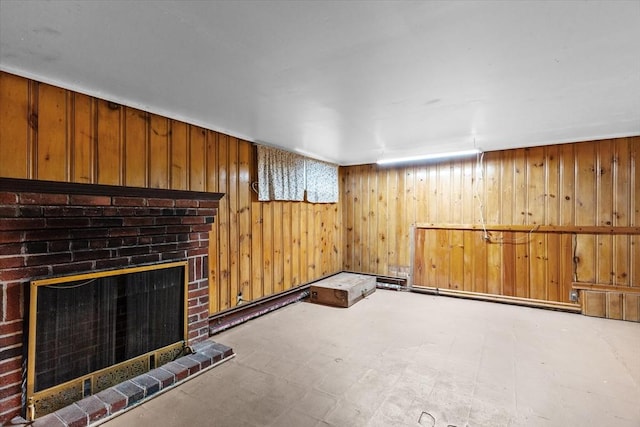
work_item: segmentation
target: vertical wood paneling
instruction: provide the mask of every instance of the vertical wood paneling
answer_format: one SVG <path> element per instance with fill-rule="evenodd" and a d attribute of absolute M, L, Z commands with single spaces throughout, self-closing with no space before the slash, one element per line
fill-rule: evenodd
<path fill-rule="evenodd" d="M 399 227 L 403 226 L 398 214 L 401 208 L 401 196 L 399 193 L 399 171 L 396 167 L 392 169 L 383 169 L 385 175 L 387 179 L 388 193 L 387 199 L 389 204 L 388 206 L 389 214 L 387 224 L 387 238 L 388 244 L 387 248 L 386 265 L 387 274 L 392 275 L 399 275 L 399 267 L 400 265 L 398 257 L 399 236 L 397 232 Z M 360 232 L 357 223 L 346 224 L 347 227 L 355 227 L 357 236 Z M 427 264 L 427 269 L 431 268 Z M 343 209 L 349 208 L 344 206 Z"/>
<path fill-rule="evenodd" d="M 561 241 L 560 252 L 558 256 L 560 265 L 560 290 L 559 301 L 564 302 L 570 302 L 569 294 L 571 290 L 571 284 L 574 279 L 574 265 L 573 261 L 574 249 L 574 235 L 566 234 L 561 234 Z"/>
<path fill-rule="evenodd" d="M 320 254 L 320 234 L 319 230 L 320 224 L 316 224 L 316 219 L 314 213 L 314 205 L 307 205 L 306 215 L 307 225 L 309 230 L 308 239 L 308 243 L 309 251 L 307 252 L 308 258 L 307 263 L 308 269 L 308 277 L 321 277 L 321 271 L 318 261 Z"/>
<path fill-rule="evenodd" d="M 219 246 L 220 224 L 219 226 L 219 215 L 215 220 L 209 235 L 208 267 L 209 269 L 209 313 L 217 312 L 220 308 L 220 284 L 219 259 L 220 255 Z M 206 191 L 213 192 L 220 192 L 218 186 L 218 132 L 208 131 L 206 133 Z"/>
<path fill-rule="evenodd" d="M 218 215 L 216 219 L 219 223 L 218 232 L 218 269 L 219 273 L 217 285 L 218 289 L 219 309 L 223 310 L 231 307 L 231 262 L 230 258 L 231 222 L 230 223 L 231 210 L 229 176 L 229 137 L 226 135 L 220 135 L 218 139 L 218 151 L 217 155 L 218 167 L 218 190 L 225 193 L 225 197 L 221 200 Z"/>
<path fill-rule="evenodd" d="M 468 254 L 473 254 L 474 244 L 474 240 L 477 236 L 477 234 L 469 231 L 464 231 L 463 234 L 464 258 L 463 262 L 464 274 L 463 290 L 470 292 L 474 290 L 475 280 L 474 269 L 475 263 L 475 256 Z M 416 252 L 420 254 L 425 252 Z M 426 283 L 424 282 L 415 282 L 418 283 Z M 423 232 L 418 234 L 424 234 Z"/>
<path fill-rule="evenodd" d="M 310 205 L 308 204 L 300 204 L 299 220 L 300 226 L 300 283 L 304 283 L 313 279 L 315 277 L 309 275 L 308 265 L 312 262 L 309 252 L 310 227 L 308 225 L 308 218 L 307 211 Z"/>
<path fill-rule="evenodd" d="M 206 191 L 207 179 L 206 174 L 207 168 L 206 143 L 207 131 L 196 126 L 190 126 L 189 131 L 189 166 L 188 170 L 189 174 L 189 189 L 192 191 Z"/>
<path fill-rule="evenodd" d="M 502 222 L 505 224 L 515 224 L 514 208 L 515 204 L 514 173 L 513 167 L 514 163 L 513 154 L 514 156 L 514 150 L 510 150 L 501 152 L 500 167 L 500 178 L 502 190 L 500 193 L 500 206 L 502 214 Z"/>
<path fill-rule="evenodd" d="M 396 231 L 400 239 L 397 251 L 397 255 L 398 267 L 402 276 L 409 270 L 410 264 L 409 260 L 410 252 L 409 228 L 411 224 L 415 223 L 415 216 L 414 177 L 413 168 L 408 168 L 404 173 L 400 175 L 400 185 L 401 197 L 407 201 L 407 206 L 412 207 L 409 209 L 400 209 L 399 221 L 396 227 Z"/>
<path fill-rule="evenodd" d="M 288 202 L 282 204 L 282 225 L 281 231 L 283 247 L 282 254 L 283 252 L 283 260 L 282 285 L 284 290 L 289 289 L 292 283 L 292 251 L 285 250 L 284 247 L 288 247 L 293 248 L 292 225 L 292 203 Z"/>
<path fill-rule="evenodd" d="M 483 197 L 484 201 L 484 219 L 485 223 L 502 223 L 501 194 L 501 159 L 498 152 L 497 154 L 487 156 L 488 161 L 484 162 L 482 173 L 482 180 L 484 191 Z M 491 244 L 487 245 L 483 245 L 486 255 L 486 262 L 483 258 L 482 262 L 486 264 L 483 288 L 486 288 L 486 292 L 500 294 L 503 287 L 502 282 L 502 273 L 501 269 L 502 261 L 502 245 L 496 244 Z"/>
<path fill-rule="evenodd" d="M 503 209 L 511 209 L 513 213 L 513 218 L 514 224 L 519 224 L 521 225 L 528 224 L 527 217 L 527 204 L 526 197 L 528 193 L 527 190 L 526 171 L 527 165 L 526 150 L 515 150 L 513 153 L 513 162 L 512 166 L 514 183 L 513 182 L 514 194 L 513 202 L 512 206 L 504 206 Z"/>
<path fill-rule="evenodd" d="M 170 149 L 169 121 L 166 118 L 152 114 L 150 117 L 150 148 L 149 171 L 149 180 L 151 188 L 169 188 L 170 165 L 169 167 Z"/>
<path fill-rule="evenodd" d="M 640 226 L 640 138 L 634 138 L 629 141 L 630 153 L 630 164 L 631 170 L 629 184 L 631 188 L 630 209 L 630 214 L 631 218 L 630 225 L 636 226 Z M 630 253 L 629 274 L 631 286 L 640 287 L 640 236 L 637 235 L 630 238 Z"/>
<path fill-rule="evenodd" d="M 613 158 L 612 145 L 610 140 L 606 140 L 599 143 L 597 149 L 596 186 L 597 190 L 596 197 L 597 214 L 596 225 L 609 226 L 613 225 L 612 211 L 613 203 L 613 191 L 612 162 Z M 609 235 L 600 235 L 596 237 L 597 256 L 596 275 L 596 282 L 604 284 L 613 284 L 615 277 L 613 265 L 613 236 Z"/>
<path fill-rule="evenodd" d="M 452 230 L 449 235 L 450 239 L 450 265 L 449 267 L 451 272 L 450 277 L 450 285 L 451 289 L 462 290 L 464 287 L 464 232 L 459 230 Z"/>
<path fill-rule="evenodd" d="M 597 182 L 598 161 L 596 144 L 590 142 L 577 144 L 576 149 L 576 174 L 581 177 L 576 183 L 576 225 L 597 225 L 597 195 L 598 191 Z M 598 263 L 596 257 L 596 235 L 577 235 L 576 254 L 576 273 L 578 281 L 587 282 L 596 282 L 596 271 Z"/>
<path fill-rule="evenodd" d="M 94 167 L 95 161 L 95 137 L 94 118 L 96 113 L 95 100 L 88 96 L 76 93 L 73 98 L 73 135 L 71 143 L 71 182 L 86 183 L 95 182 L 95 171 Z"/>
<path fill-rule="evenodd" d="M 286 202 L 273 202 L 272 211 L 272 223 L 273 233 L 271 237 L 273 244 L 273 292 L 280 292 L 284 290 L 284 264 L 283 217 L 283 204 Z"/>
<path fill-rule="evenodd" d="M 37 105 L 38 115 L 37 154 L 36 161 L 36 178 L 42 180 L 65 181 L 67 177 L 67 166 L 68 118 L 67 91 L 50 85 L 42 84 L 39 87 L 38 107 Z"/>
<path fill-rule="evenodd" d="M 575 213 L 576 199 L 575 186 L 576 178 L 574 144 L 566 144 L 559 146 L 559 150 L 561 159 L 559 167 L 560 179 L 560 195 L 559 199 L 560 207 L 560 219 L 558 225 L 571 225 L 575 224 Z"/>
<path fill-rule="evenodd" d="M 174 121 L 170 121 L 170 155 L 169 159 L 170 165 L 170 188 L 177 190 L 186 190 L 189 188 L 188 179 L 188 148 L 189 142 L 188 125 L 182 122 Z"/>
<path fill-rule="evenodd" d="M 561 248 L 561 243 L 562 235 L 554 234 L 549 234 L 545 236 L 546 238 L 546 246 L 545 250 L 546 264 L 546 269 L 545 274 L 547 279 L 546 282 L 547 286 L 545 298 L 542 298 L 552 301 L 560 301 L 565 302 L 565 298 L 561 292 L 561 268 L 560 264 L 562 255 Z"/>
<path fill-rule="evenodd" d="M 429 208 L 428 201 L 429 200 L 428 193 L 428 181 L 427 168 L 424 166 L 416 168 L 415 184 L 415 188 L 414 192 L 416 200 L 416 222 L 428 222 L 428 212 Z M 384 186 L 387 193 L 385 199 L 384 207 L 388 212 L 389 206 L 387 202 L 389 196 L 388 191 L 388 174 L 385 174 Z"/>
<path fill-rule="evenodd" d="M 388 178 L 387 174 L 378 174 L 377 185 L 377 197 L 375 209 L 377 214 L 375 253 L 375 261 L 376 273 L 383 275 L 389 274 L 385 261 L 388 250 L 388 233 L 389 207 L 387 199 L 388 197 Z"/>
<path fill-rule="evenodd" d="M 149 117 L 146 113 L 130 108 L 125 108 L 125 128 L 124 169 L 125 185 L 129 186 L 146 187 L 148 175 L 147 169 L 148 161 L 148 123 Z"/>
<path fill-rule="evenodd" d="M 264 294 L 269 295 L 274 293 L 274 252 L 273 241 L 274 231 L 277 232 L 273 227 L 273 210 L 274 202 L 262 203 L 262 231 L 263 237 L 262 252 L 263 286 Z"/>
<path fill-rule="evenodd" d="M 514 240 L 514 233 L 510 232 L 505 232 L 503 237 L 505 242 L 503 245 L 503 261 L 502 259 L 503 272 L 502 283 L 503 281 L 502 294 L 506 296 L 515 296 L 516 272 L 516 254 Z"/>
<path fill-rule="evenodd" d="M 228 202 L 229 222 L 229 253 L 228 259 L 229 271 L 228 302 L 229 306 L 236 306 L 238 296 L 240 289 L 240 240 L 239 217 L 239 187 L 238 171 L 239 167 L 238 154 L 238 139 L 233 137 L 228 137 L 228 164 L 227 168 L 228 182 L 226 196 Z"/>
<path fill-rule="evenodd" d="M 632 198 L 632 194 L 630 184 L 630 167 L 629 144 L 627 138 L 616 140 L 613 141 L 612 166 L 612 173 L 613 189 L 612 193 L 613 201 L 612 206 L 616 208 L 612 212 L 613 226 L 628 226 L 630 217 L 630 203 Z M 615 275 L 612 279 L 616 285 L 629 286 L 630 270 L 630 241 L 629 236 L 613 236 L 613 244 L 614 248 L 613 257 L 613 263 Z"/>
<path fill-rule="evenodd" d="M 251 161 L 251 144 L 245 141 L 239 141 L 238 148 L 238 168 L 237 172 L 238 180 L 238 228 L 239 250 L 239 279 L 238 289 L 242 291 L 244 299 L 251 298 L 252 262 L 251 264 L 252 244 L 251 185 L 251 173 L 250 169 Z"/>
<path fill-rule="evenodd" d="M 492 156 L 487 156 L 487 159 L 492 158 L 496 158 L 496 161 L 488 161 L 484 162 L 482 172 L 481 187 L 484 191 L 479 194 L 482 198 L 484 207 L 483 213 L 485 223 L 494 224 L 501 223 L 501 199 L 499 165 L 499 160 L 496 155 Z M 446 218 L 444 222 L 449 222 Z"/>
<path fill-rule="evenodd" d="M 636 226 L 640 224 L 640 169 L 637 165 L 639 137 L 486 153 L 483 173 L 479 175 L 476 159 L 389 168 L 367 165 L 341 168 L 341 203 L 337 205 L 312 205 L 307 203 L 257 202 L 249 187 L 256 174 L 250 143 L 210 131 L 0 72 L 0 102 L 3 125 L 0 131 L 0 176 L 172 188 L 225 192 L 211 235 L 210 250 L 211 312 L 234 306 L 238 290 L 247 298 L 256 299 L 341 269 L 402 276 L 410 266 L 409 229 L 414 222 L 479 224 L 481 204 L 488 219 L 504 224 L 593 225 Z M 640 236 L 542 235 L 538 233 L 496 233 L 488 243 L 479 232 L 465 231 L 415 236 L 424 256 L 413 278 L 464 290 L 567 301 L 571 280 L 612 283 L 640 288 Z M 618 305 L 613 300 L 610 311 L 615 315 Z M 622 316 L 627 306 L 636 307 L 624 300 Z"/>
<path fill-rule="evenodd" d="M 391 168 L 360 166 L 345 168 L 345 180 L 344 221 L 346 237 L 344 249 L 354 255 L 345 255 L 345 266 L 362 257 L 361 271 L 375 273 L 386 270 L 392 275 L 400 275 L 401 267 L 408 264 L 408 254 L 403 252 L 404 236 L 409 230 L 413 221 L 441 224 L 480 224 L 482 207 L 485 223 L 531 226 L 531 232 L 491 232 L 489 241 L 483 240 L 481 231 L 429 230 L 415 233 L 414 283 L 471 291 L 568 303 L 573 280 L 592 283 L 602 280 L 620 285 L 640 286 L 634 275 L 638 268 L 637 236 L 618 235 L 558 234 L 536 232 L 536 225 L 580 226 L 585 225 L 629 225 L 640 222 L 638 210 L 638 169 L 635 165 L 636 145 L 640 145 L 640 138 L 631 138 L 512 150 L 485 154 L 482 166 L 475 159 Z M 376 197 L 376 227 L 368 223 L 370 195 Z M 372 247 L 377 241 L 376 264 L 370 263 Z M 382 220 L 383 210 L 388 211 L 388 218 Z M 365 247 L 350 248 L 356 242 Z"/>
<path fill-rule="evenodd" d="M 300 215 L 301 203 L 291 203 L 291 237 L 290 266 L 290 275 L 289 288 L 294 287 L 300 284 L 300 269 L 301 259 L 300 252 L 301 248 L 300 243 L 301 236 L 300 221 Z"/>
<path fill-rule="evenodd" d="M 475 164 L 472 162 L 463 162 L 463 180 L 460 191 L 462 193 L 463 201 L 463 213 L 462 222 L 469 224 L 476 223 L 478 215 L 476 206 L 475 193 L 474 189 L 475 187 L 475 179 L 474 172 Z M 422 222 L 422 219 L 417 219 L 417 222 Z"/>
<path fill-rule="evenodd" d="M 262 210 L 263 204 L 259 202 L 251 202 L 251 220 L 252 224 L 251 231 L 251 269 L 252 273 L 251 284 L 251 291 L 249 299 L 255 299 L 265 295 L 265 291 L 263 287 L 264 281 L 263 273 L 265 265 L 262 258 L 263 238 L 263 229 Z"/>
<path fill-rule="evenodd" d="M 360 272 L 364 271 L 364 267 L 362 262 L 365 246 L 363 243 L 363 235 L 366 237 L 365 227 L 363 225 L 368 223 L 363 222 L 363 202 L 362 200 L 366 190 L 363 183 L 365 174 L 363 173 L 365 169 L 363 166 L 357 166 L 353 168 L 354 173 L 357 177 L 356 185 L 354 187 L 353 207 L 354 211 L 354 223 L 351 225 L 354 230 L 354 238 L 353 249 L 354 253 L 353 266 L 353 271 Z M 310 227 L 313 223 L 309 223 Z"/>
<path fill-rule="evenodd" d="M 362 223 L 362 232 L 359 259 L 360 259 L 361 271 L 372 271 L 370 263 L 370 254 L 372 237 L 371 234 L 371 223 L 369 215 L 370 209 L 370 205 L 369 201 L 371 196 L 369 187 L 371 176 L 371 165 L 362 166 L 363 172 L 363 176 L 360 186 L 359 193 L 361 200 L 360 207 L 361 205 L 360 220 Z"/>
<path fill-rule="evenodd" d="M 526 180 L 527 184 L 526 207 L 525 211 L 526 217 L 524 224 L 545 224 L 545 211 L 547 196 L 545 191 L 547 181 L 545 180 L 546 174 L 545 172 L 547 167 L 544 147 L 537 147 L 524 150 L 527 154 L 527 173 Z"/>
<path fill-rule="evenodd" d="M 97 184 L 122 185 L 123 163 L 123 150 L 121 126 L 123 125 L 122 114 L 122 106 L 107 101 L 99 100 L 97 104 Z"/>
<path fill-rule="evenodd" d="M 210 233 L 209 254 L 210 309 L 212 313 L 234 306 L 241 291 L 245 300 L 257 299 L 338 271 L 342 268 L 342 213 L 337 204 L 317 205 L 293 202 L 258 202 L 251 188 L 251 182 L 257 175 L 252 143 L 192 125 L 0 72 L 0 119 L 0 175 L 8 177 L 50 179 L 54 180 L 219 192 L 225 193 Z"/>
<path fill-rule="evenodd" d="M 30 107 L 30 81 L 10 74 L 0 72 L 0 157 L 11 161 L 0 161 L 0 176 L 18 178 L 29 177 L 30 147 L 33 143 L 31 129 L 38 126 L 34 122 L 37 118 L 37 111 L 32 111 L 36 106 Z"/>

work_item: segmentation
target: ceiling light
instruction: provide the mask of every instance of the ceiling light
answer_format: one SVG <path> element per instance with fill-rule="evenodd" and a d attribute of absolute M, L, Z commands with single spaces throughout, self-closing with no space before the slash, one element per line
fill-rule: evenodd
<path fill-rule="evenodd" d="M 382 159 L 377 161 L 377 164 L 381 165 L 385 165 L 399 163 L 415 162 L 418 161 L 427 160 L 442 159 L 468 156 L 480 154 L 481 150 L 477 149 L 469 149 L 471 150 L 466 150 L 451 152 L 446 152 L 415 156 L 399 158 L 389 159 Z"/>

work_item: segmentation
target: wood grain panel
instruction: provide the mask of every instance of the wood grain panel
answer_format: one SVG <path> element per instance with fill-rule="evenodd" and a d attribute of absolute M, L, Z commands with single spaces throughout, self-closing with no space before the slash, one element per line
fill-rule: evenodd
<path fill-rule="evenodd" d="M 480 174 L 476 159 L 384 168 L 373 165 L 340 168 L 341 203 L 337 205 L 258 203 L 250 188 L 256 168 L 251 144 L 216 132 L 53 87 L 0 72 L 0 102 L 3 125 L 0 131 L 0 175 L 22 178 L 44 178 L 84 182 L 146 185 L 155 188 L 186 188 L 226 192 L 210 236 L 210 309 L 212 313 L 234 306 L 239 289 L 253 300 L 343 269 L 403 277 L 414 262 L 414 279 L 479 293 L 491 292 L 528 298 L 540 295 L 550 301 L 567 302 L 571 281 L 594 282 L 608 278 L 608 283 L 638 289 L 640 283 L 640 238 L 633 227 L 640 227 L 640 168 L 638 164 L 639 137 L 486 153 Z M 447 224 L 476 224 L 479 230 L 446 231 L 440 240 L 436 230 L 415 238 L 420 263 L 411 260 L 409 232 L 416 222 Z M 489 241 L 483 239 L 481 209 L 486 217 L 505 225 L 525 227 L 490 232 Z M 532 237 L 528 232 L 533 224 L 573 227 L 575 235 L 548 228 Z M 624 299 L 621 308 L 633 316 L 634 304 Z M 11 118 L 10 126 L 5 125 L 5 117 Z"/>
<path fill-rule="evenodd" d="M 189 189 L 193 191 L 206 191 L 207 179 L 207 163 L 206 147 L 207 132 L 206 130 L 196 126 L 190 126 L 189 131 L 189 166 L 188 170 L 189 174 Z"/>
<path fill-rule="evenodd" d="M 251 169 L 250 171 L 252 153 L 251 144 L 245 141 L 238 141 L 238 148 L 237 184 L 238 192 L 238 228 L 239 250 L 239 281 L 238 288 L 243 294 L 245 299 L 251 294 L 252 268 L 251 256 L 252 252 L 252 226 L 251 203 Z"/>
<path fill-rule="evenodd" d="M 218 187 L 220 192 L 224 192 L 225 196 L 220 202 L 218 215 L 216 219 L 218 222 L 218 259 L 217 263 L 218 271 L 218 280 L 215 286 L 217 287 L 219 310 L 223 310 L 232 307 L 231 300 L 231 248 L 231 209 L 229 175 L 229 137 L 221 134 L 218 138 L 217 164 L 218 176 Z"/>
<path fill-rule="evenodd" d="M 640 322 L 640 294 L 626 294 L 624 301 L 623 316 L 623 320 L 633 321 Z"/>
<path fill-rule="evenodd" d="M 169 182 L 170 170 L 169 162 L 170 152 L 170 139 L 169 122 L 167 118 L 152 114 L 150 120 L 150 146 L 149 171 L 149 183 L 152 188 L 170 188 Z"/>
<path fill-rule="evenodd" d="M 147 169 L 148 161 L 148 132 L 149 114 L 130 108 L 125 108 L 124 124 L 125 130 L 124 153 L 124 184 L 128 186 L 145 187 L 147 186 L 148 173 Z"/>
<path fill-rule="evenodd" d="M 12 161 L 0 161 L 0 176 L 16 178 L 22 178 L 29 177 L 30 173 L 31 147 L 33 143 L 32 129 L 37 127 L 37 105 L 30 105 L 30 81 L 7 73 L 0 73 L 0 158 L 8 159 Z"/>
<path fill-rule="evenodd" d="M 584 291 L 582 297 L 582 302 L 583 306 L 582 313 L 588 316 L 601 317 L 606 317 L 607 308 L 606 299 L 607 299 L 606 292 Z"/>
<path fill-rule="evenodd" d="M 188 173 L 189 165 L 188 161 L 189 157 L 188 153 L 189 139 L 188 126 L 186 123 L 175 121 L 170 121 L 170 126 L 169 130 L 170 136 L 170 188 L 178 190 L 185 190 L 189 188 L 188 177 Z"/>
<path fill-rule="evenodd" d="M 413 282 L 418 285 L 447 288 L 459 287 L 465 291 L 568 303 L 572 280 L 588 283 L 602 280 L 631 287 L 640 286 L 634 273 L 638 268 L 638 228 L 632 225 L 640 221 L 637 201 L 640 197 L 635 183 L 640 180 L 635 162 L 636 146 L 640 146 L 640 138 L 636 137 L 486 153 L 481 165 L 474 159 L 398 167 L 353 166 L 343 169 L 346 196 L 342 207 L 345 232 L 345 265 L 352 266 L 360 256 L 365 261 L 359 269 L 364 272 L 398 275 L 408 255 L 402 251 L 403 236 L 416 221 L 435 225 L 439 230 L 415 230 L 414 237 Z M 376 264 L 368 263 L 370 247 L 351 247 L 360 241 L 387 247 L 386 258 L 379 257 L 386 252 L 379 248 L 376 252 Z M 369 193 L 377 197 L 376 228 L 366 222 Z M 482 223 L 488 219 L 499 221 L 500 227 L 490 231 L 485 241 Z M 456 230 L 462 230 L 462 261 L 458 250 L 460 240 Z M 389 217 L 381 220 L 385 207 Z M 380 244 L 381 236 L 386 236 L 386 242 Z M 369 185 L 377 185 L 375 192 Z"/>
<path fill-rule="evenodd" d="M 0 175 L 21 178 L 48 178 L 65 181 L 171 188 L 225 193 L 209 237 L 209 305 L 211 314 L 235 306 L 240 291 L 245 299 L 257 299 L 271 295 L 278 289 L 285 289 L 320 278 L 322 274 L 336 273 L 342 269 L 342 212 L 338 204 L 316 205 L 294 202 L 259 203 L 250 186 L 257 176 L 253 144 L 233 137 L 175 120 L 46 85 L 0 71 L 0 100 L 2 124 L 0 131 Z M 8 127 L 5 120 L 12 120 Z"/>
<path fill-rule="evenodd" d="M 42 83 L 39 87 L 38 107 L 38 123 L 36 168 L 35 178 L 43 180 L 66 181 L 68 175 L 67 170 L 68 128 L 69 124 L 68 117 L 68 94 L 65 90 Z"/>
<path fill-rule="evenodd" d="M 99 100 L 97 103 L 97 150 L 96 158 L 97 162 L 97 184 L 122 185 L 122 176 L 124 172 L 123 163 L 123 152 L 122 129 L 123 122 L 122 115 L 123 107 L 117 104 L 110 102 Z"/>
<path fill-rule="evenodd" d="M 71 163 L 70 167 L 71 175 L 70 182 L 87 183 L 96 182 L 95 169 L 96 144 L 95 125 L 96 103 L 94 99 L 85 95 L 75 93 L 73 96 L 73 135 L 71 143 Z"/>
<path fill-rule="evenodd" d="M 241 290 L 240 283 L 240 240 L 239 217 L 239 167 L 238 148 L 239 142 L 237 138 L 233 137 L 228 137 L 228 143 L 227 170 L 228 182 L 226 194 L 226 199 L 228 203 L 229 221 L 229 247 L 228 258 L 229 272 L 228 301 L 229 306 L 236 306 L 238 295 Z"/>
<path fill-rule="evenodd" d="M 263 279 L 263 289 L 265 295 L 270 295 L 275 292 L 274 279 L 274 256 L 273 238 L 274 234 L 273 223 L 273 207 L 275 202 L 268 203 L 262 203 L 262 234 L 263 238 L 262 243 L 262 257 Z"/>
<path fill-rule="evenodd" d="M 310 277 L 308 267 L 312 260 L 312 256 L 310 252 L 310 228 L 308 225 L 308 217 L 307 212 L 309 208 L 310 204 L 301 204 L 300 207 L 299 217 L 300 229 L 300 244 L 301 248 L 300 253 L 300 271 L 301 283 L 305 283 L 310 280 L 311 276 Z"/>
<path fill-rule="evenodd" d="M 282 282 L 283 290 L 289 289 L 292 284 L 292 250 L 288 251 L 283 248 L 288 247 L 293 249 L 294 243 L 292 233 L 292 203 L 287 202 L 282 204 L 282 213 L 281 217 L 282 219 L 281 231 L 283 247 L 282 254 L 283 252 L 283 263 Z"/>

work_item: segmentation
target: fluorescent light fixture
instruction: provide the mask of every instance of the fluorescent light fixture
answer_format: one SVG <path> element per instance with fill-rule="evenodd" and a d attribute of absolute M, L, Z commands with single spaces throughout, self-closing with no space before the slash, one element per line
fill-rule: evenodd
<path fill-rule="evenodd" d="M 377 164 L 381 165 L 401 163 L 412 162 L 426 160 L 442 159 L 468 156 L 480 154 L 481 150 L 479 149 L 469 149 L 471 150 L 466 150 L 451 152 L 447 152 L 430 154 L 424 155 L 390 159 L 382 159 L 377 161 Z"/>

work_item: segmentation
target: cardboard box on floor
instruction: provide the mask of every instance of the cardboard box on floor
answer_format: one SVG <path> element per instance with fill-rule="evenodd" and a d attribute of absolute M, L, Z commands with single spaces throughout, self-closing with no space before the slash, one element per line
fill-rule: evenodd
<path fill-rule="evenodd" d="M 338 307 L 349 307 L 367 296 L 372 294 L 376 289 L 376 278 L 372 276 L 363 275 L 351 273 L 341 273 L 314 283 L 310 287 L 310 295 L 309 302 Z"/>

